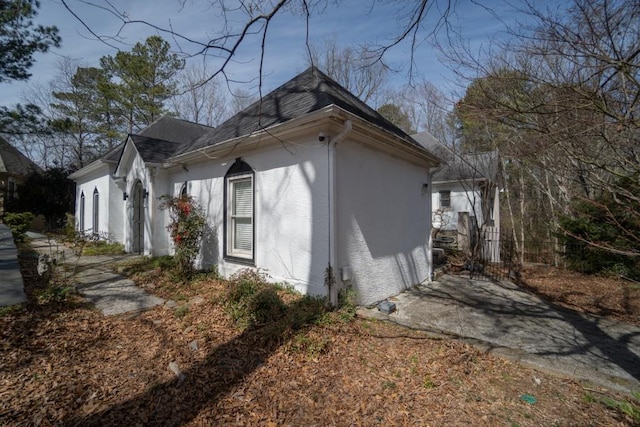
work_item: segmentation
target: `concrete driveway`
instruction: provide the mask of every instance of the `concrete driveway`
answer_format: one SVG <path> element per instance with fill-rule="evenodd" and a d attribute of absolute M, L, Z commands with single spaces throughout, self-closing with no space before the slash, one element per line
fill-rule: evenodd
<path fill-rule="evenodd" d="M 468 276 L 444 275 L 438 281 L 421 285 L 389 299 L 397 305 L 397 311 L 387 316 L 375 308 L 359 310 L 359 315 L 388 320 L 408 327 L 465 338 L 490 351 L 528 364 L 538 368 L 586 380 L 611 388 L 624 391 L 640 391 L 640 327 L 615 322 L 599 317 L 577 313 L 552 305 L 508 282 L 497 283 L 477 278 L 472 280 Z"/>

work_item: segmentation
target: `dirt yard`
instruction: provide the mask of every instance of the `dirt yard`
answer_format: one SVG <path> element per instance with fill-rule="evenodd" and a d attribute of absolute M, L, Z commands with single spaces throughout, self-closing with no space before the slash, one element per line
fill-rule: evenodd
<path fill-rule="evenodd" d="M 628 407 L 637 410 L 638 400 L 564 378 L 551 375 L 487 354 L 457 340 L 433 338 L 424 333 L 360 319 L 350 320 L 347 312 L 335 312 L 295 329 L 278 324 L 243 330 L 233 324 L 220 302 L 226 284 L 209 278 L 178 287 L 157 270 L 138 275 L 141 284 L 154 293 L 177 302 L 176 307 L 159 307 L 136 317 L 105 317 L 62 288 L 45 287 L 33 280 L 26 288 L 30 300 L 26 308 L 4 310 L 0 316 L 0 425 L 84 426 L 89 425 L 179 425 L 196 426 L 219 425 L 312 426 L 375 425 L 448 426 L 452 425 L 561 426 L 603 426 L 634 425 L 634 421 L 617 407 L 629 401 Z M 640 290 L 629 288 L 628 283 L 602 281 L 550 271 L 526 273 L 528 286 L 554 302 L 572 308 L 638 323 Z M 295 296 L 284 293 L 282 297 L 289 306 L 297 304 Z"/>

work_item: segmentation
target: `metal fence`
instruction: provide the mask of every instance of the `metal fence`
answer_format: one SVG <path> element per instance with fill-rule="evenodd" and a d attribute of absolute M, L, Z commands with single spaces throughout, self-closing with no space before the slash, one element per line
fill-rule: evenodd
<path fill-rule="evenodd" d="M 555 241 L 516 240 L 511 232 L 505 232 L 499 233 L 491 231 L 480 231 L 475 238 L 471 239 L 471 246 L 469 250 L 469 265 L 465 266 L 470 272 L 472 276 L 480 274 L 495 279 L 518 279 L 521 267 L 526 264 L 542 264 L 560 267 L 566 267 L 566 262 L 565 254 L 569 251 L 575 254 L 580 248 L 568 248 L 568 244 Z"/>

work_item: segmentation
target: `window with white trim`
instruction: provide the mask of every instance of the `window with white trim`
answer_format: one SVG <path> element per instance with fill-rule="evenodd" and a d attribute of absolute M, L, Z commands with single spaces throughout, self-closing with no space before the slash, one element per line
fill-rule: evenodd
<path fill-rule="evenodd" d="M 254 262 L 255 221 L 254 214 L 254 173 L 250 166 L 238 158 L 225 177 L 225 257 L 239 261 Z"/>
<path fill-rule="evenodd" d="M 93 194 L 93 216 L 92 231 L 94 235 L 97 235 L 99 231 L 99 193 L 97 189 L 98 188 L 95 188 Z"/>
<path fill-rule="evenodd" d="M 444 191 L 440 191 L 439 194 L 440 204 L 440 208 L 445 208 L 443 209 L 451 208 L 451 198 L 449 189 Z"/>
<path fill-rule="evenodd" d="M 84 232 L 85 228 L 85 197 L 84 192 L 81 192 L 80 200 L 79 213 L 79 230 L 80 232 Z"/>

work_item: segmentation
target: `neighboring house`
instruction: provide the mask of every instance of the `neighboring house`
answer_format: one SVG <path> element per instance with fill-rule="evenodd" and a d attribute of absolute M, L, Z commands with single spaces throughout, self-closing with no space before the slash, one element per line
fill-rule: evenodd
<path fill-rule="evenodd" d="M 7 206 L 13 200 L 18 198 L 18 187 L 32 171 L 42 172 L 41 168 L 30 160 L 16 148 L 0 137 L 0 217 L 4 214 Z"/>
<path fill-rule="evenodd" d="M 442 165 L 434 171 L 432 178 L 432 217 L 436 246 L 456 238 L 459 249 L 466 249 L 465 246 L 473 245 L 477 238 L 492 242 L 483 249 L 485 257 L 494 262 L 499 261 L 500 211 L 500 190 L 502 186 L 500 159 L 496 151 L 467 154 L 455 152 L 439 142 L 427 132 L 413 135 L 413 138 L 443 160 Z"/>
<path fill-rule="evenodd" d="M 172 253 L 173 247 L 167 231 L 168 213 L 159 209 L 159 196 L 188 194 L 196 198 L 204 209 L 209 224 L 197 266 L 206 269 L 216 265 L 220 273 L 227 276 L 243 268 L 252 267 L 266 270 L 274 281 L 288 283 L 303 293 L 328 296 L 335 304 L 338 289 L 350 286 L 356 291 L 360 303 L 373 304 L 431 277 L 431 198 L 429 193 L 431 169 L 439 165 L 438 158 L 313 66 L 214 129 L 166 117 L 152 124 L 138 135 L 130 135 L 123 145 L 100 160 L 72 174 L 77 186 L 77 215 L 79 228 L 107 233 L 124 244 L 127 251 L 155 255 Z M 335 285 L 326 286 L 329 265 L 334 273 Z"/>

